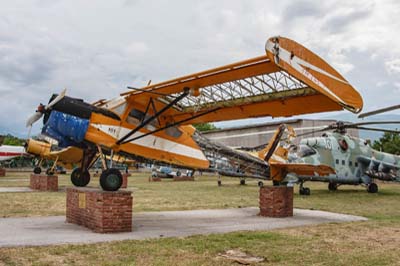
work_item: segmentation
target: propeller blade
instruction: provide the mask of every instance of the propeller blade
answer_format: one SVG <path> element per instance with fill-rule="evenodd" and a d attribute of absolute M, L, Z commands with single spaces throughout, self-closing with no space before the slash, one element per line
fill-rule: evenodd
<path fill-rule="evenodd" d="M 34 123 L 42 117 L 43 113 L 41 112 L 36 112 L 30 117 L 29 117 L 26 123 L 26 127 L 31 127 L 33 124 Z"/>
<path fill-rule="evenodd" d="M 47 110 L 49 109 L 57 103 L 63 98 L 64 98 L 64 97 L 66 93 L 66 89 L 64 89 L 61 93 L 52 100 L 45 108 Z"/>
<path fill-rule="evenodd" d="M 381 128 L 377 128 L 361 127 L 356 127 L 357 129 L 364 130 L 374 131 L 383 132 L 396 133 L 400 133 L 400 131 L 396 130 L 386 129 Z"/>

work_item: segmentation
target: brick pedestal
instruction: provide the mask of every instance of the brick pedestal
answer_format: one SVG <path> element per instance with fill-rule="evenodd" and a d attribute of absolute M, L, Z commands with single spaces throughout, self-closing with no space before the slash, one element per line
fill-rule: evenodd
<path fill-rule="evenodd" d="M 265 186 L 260 188 L 260 194 L 259 203 L 260 211 L 259 215 L 269 217 L 289 217 L 293 216 L 293 187 L 279 186 Z"/>
<path fill-rule="evenodd" d="M 122 188 L 127 188 L 128 182 L 128 176 L 130 176 L 129 174 L 125 173 L 122 174 L 123 181 L 121 187 Z"/>
<path fill-rule="evenodd" d="M 43 191 L 58 191 L 58 176 L 53 175 L 49 176 L 50 175 L 31 174 L 30 179 L 30 188 L 33 189 Z"/>
<path fill-rule="evenodd" d="M 158 182 L 162 181 L 160 177 L 154 177 L 150 176 L 148 180 L 150 182 Z"/>
<path fill-rule="evenodd" d="M 194 176 L 174 176 L 173 180 L 176 181 L 194 181 Z"/>
<path fill-rule="evenodd" d="M 67 222 L 84 226 L 98 233 L 131 232 L 132 230 L 132 207 L 133 199 L 130 191 L 121 190 L 114 192 L 105 191 L 93 188 L 67 188 L 66 217 Z"/>
<path fill-rule="evenodd" d="M 2 168 L 0 168 L 0 177 L 4 177 L 6 174 L 6 169 Z"/>

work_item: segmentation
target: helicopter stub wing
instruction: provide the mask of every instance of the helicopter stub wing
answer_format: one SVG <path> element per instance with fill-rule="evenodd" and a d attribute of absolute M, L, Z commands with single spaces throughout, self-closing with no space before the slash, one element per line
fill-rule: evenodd
<path fill-rule="evenodd" d="M 326 176 L 331 174 L 335 174 L 335 170 L 331 167 L 327 165 L 316 165 L 296 163 L 290 163 L 270 162 L 270 169 L 271 173 L 270 175 L 273 180 L 278 181 L 282 181 L 288 173 L 293 173 L 299 176 Z"/>
<path fill-rule="evenodd" d="M 269 38 L 266 44 L 266 54 L 258 57 L 232 64 L 189 75 L 134 90 L 120 94 L 128 98 L 127 100 L 146 107 L 153 101 L 152 108 L 159 110 L 168 105 L 173 105 L 163 113 L 162 118 L 164 124 L 180 121 L 180 124 L 202 123 L 264 116 L 283 117 L 301 114 L 347 109 L 353 112 L 359 112 L 362 107 L 362 99 L 360 95 L 340 74 L 319 57 L 301 45 L 289 39 L 281 37 Z M 190 93 L 177 102 L 172 102 L 184 93 L 185 89 L 189 89 Z"/>

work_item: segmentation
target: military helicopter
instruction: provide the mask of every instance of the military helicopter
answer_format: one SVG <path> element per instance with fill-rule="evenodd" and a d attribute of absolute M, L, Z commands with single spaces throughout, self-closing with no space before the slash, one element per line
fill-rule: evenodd
<path fill-rule="evenodd" d="M 312 181 L 329 182 L 328 188 L 331 192 L 337 190 L 338 186 L 345 184 L 354 185 L 364 185 L 369 193 L 378 193 L 378 186 L 373 180 L 394 181 L 400 182 L 399 170 L 400 168 L 400 156 L 398 156 L 375 150 L 370 146 L 370 142 L 347 134 L 346 129 L 353 128 L 364 130 L 381 131 L 386 132 L 399 133 L 399 131 L 377 128 L 365 127 L 366 125 L 379 124 L 388 124 L 399 123 L 399 121 L 381 121 L 377 122 L 364 122 L 356 123 L 340 122 L 302 134 L 296 135 L 298 137 L 317 132 L 323 132 L 322 137 L 303 138 L 298 146 L 289 143 L 290 141 L 274 149 L 267 148 L 259 153 L 260 157 L 264 156 L 268 161 L 270 165 L 272 179 L 276 182 L 285 183 L 289 185 L 296 183 L 300 183 L 299 193 L 302 195 L 310 195 L 310 189 L 303 186 L 306 181 Z M 288 131 L 288 127 L 282 126 L 277 130 L 281 132 L 275 140 L 275 143 L 282 140 L 281 137 L 284 131 Z M 334 132 L 324 132 L 332 129 Z"/>

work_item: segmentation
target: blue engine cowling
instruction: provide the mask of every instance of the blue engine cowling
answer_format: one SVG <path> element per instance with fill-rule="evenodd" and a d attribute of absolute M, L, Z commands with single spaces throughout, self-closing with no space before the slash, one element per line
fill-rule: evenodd
<path fill-rule="evenodd" d="M 61 147 L 76 146 L 80 146 L 80 144 L 84 139 L 87 130 L 89 125 L 89 120 L 81 118 L 68 114 L 60 112 L 53 110 L 50 115 L 47 121 L 42 130 L 42 134 L 46 135 L 58 141 L 58 146 Z"/>

